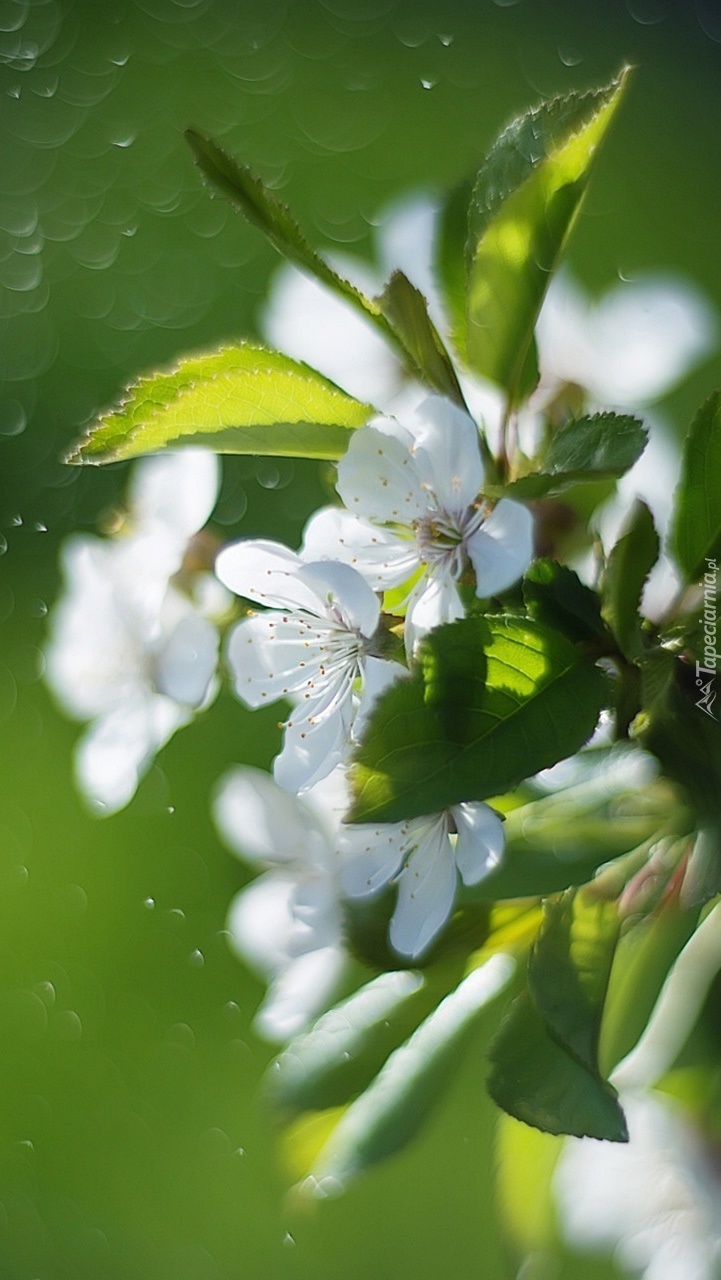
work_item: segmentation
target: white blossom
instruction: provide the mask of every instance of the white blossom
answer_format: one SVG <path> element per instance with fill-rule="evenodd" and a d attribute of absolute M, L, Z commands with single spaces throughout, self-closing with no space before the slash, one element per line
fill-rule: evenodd
<path fill-rule="evenodd" d="M 283 1042 L 299 1032 L 328 1004 L 339 984 L 348 962 L 342 935 L 342 915 L 334 838 L 346 800 L 343 776 L 328 777 L 301 798 L 287 794 L 265 772 L 249 767 L 236 767 L 221 780 L 213 804 L 214 820 L 224 840 L 239 857 L 264 873 L 234 897 L 228 916 L 230 943 L 236 953 L 270 984 L 256 1019 L 257 1030 L 270 1041 Z"/>
<path fill-rule="evenodd" d="M 66 541 L 61 554 L 64 588 L 51 613 L 45 677 L 66 714 L 91 722 L 75 748 L 75 770 L 78 787 L 98 813 L 113 813 L 127 804 L 156 753 L 213 695 L 219 633 L 210 616 L 223 605 L 218 585 L 210 574 L 188 574 L 189 593 L 177 581 L 191 537 L 206 523 L 217 497 L 218 467 L 216 456 L 201 450 L 187 450 L 142 460 L 133 471 L 127 524 L 111 539 L 77 534 Z"/>
<path fill-rule="evenodd" d="M 358 714 L 365 714 L 372 699 L 404 670 L 401 666 L 375 656 L 370 652 L 380 617 L 380 600 L 359 574 L 345 564 L 328 561 L 310 564 L 278 543 L 252 539 L 231 544 L 219 554 L 215 568 L 222 582 L 239 595 L 267 608 L 242 620 L 232 631 L 227 651 L 238 697 L 252 709 L 285 697 L 294 705 L 285 727 L 284 745 L 273 766 L 276 780 L 290 791 L 300 792 L 326 776 L 347 754 L 353 722 Z"/>
<path fill-rule="evenodd" d="M 529 565 L 533 551 L 532 518 L 526 506 L 504 498 L 493 508 L 480 495 L 483 471 L 476 426 L 468 415 L 442 397 L 427 397 L 405 425 L 386 417 L 356 431 L 339 465 L 337 489 L 347 509 L 327 508 L 312 517 L 306 529 L 303 554 L 308 558 L 334 555 L 357 568 L 375 590 L 380 591 L 410 583 L 406 602 L 406 647 L 411 653 L 417 639 L 435 626 L 463 617 L 464 609 L 457 583 L 470 566 L 474 572 L 477 596 L 490 597 L 512 585 Z"/>
<path fill-rule="evenodd" d="M 564 1238 L 578 1249 L 611 1249 L 629 1276 L 651 1280 L 716 1280 L 721 1266 L 721 1184 L 709 1150 L 675 1103 L 658 1091 L 620 1095 L 630 1129 L 628 1144 L 594 1142 L 587 1139 L 566 1139 L 554 1176 L 554 1191 Z"/>
<path fill-rule="evenodd" d="M 438 813 L 391 824 L 362 824 L 342 826 L 338 836 L 342 886 L 349 898 L 372 897 L 389 884 L 397 885 L 397 901 L 390 924 L 390 942 L 399 955 L 415 960 L 426 952 L 451 915 L 457 894 L 459 877 L 467 885 L 476 885 L 498 865 L 503 853 L 505 840 L 502 821 L 490 806 L 475 802 L 464 802 Z"/>

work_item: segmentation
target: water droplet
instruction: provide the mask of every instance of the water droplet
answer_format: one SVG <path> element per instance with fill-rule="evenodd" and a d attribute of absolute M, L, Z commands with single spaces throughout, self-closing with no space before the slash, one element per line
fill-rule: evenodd
<path fill-rule="evenodd" d="M 438 33 L 438 39 L 444 47 L 449 47 L 453 42 L 454 38 L 452 34 L 442 34 Z"/>
<path fill-rule="evenodd" d="M 121 149 L 126 149 L 130 147 L 136 139 L 137 135 L 135 134 L 129 134 L 123 136 L 111 139 L 111 145 Z"/>
<path fill-rule="evenodd" d="M 180 921 L 185 921 L 185 913 L 182 909 L 178 908 L 170 908 L 167 913 L 171 917 Z"/>
<path fill-rule="evenodd" d="M 244 1157 L 246 1154 L 246 1150 L 242 1147 L 238 1147 L 234 1154 L 240 1157 Z"/>
<path fill-rule="evenodd" d="M 205 963 L 205 958 L 202 952 L 198 949 L 194 949 L 189 956 L 188 961 L 189 965 L 194 968 L 202 968 Z"/>
<path fill-rule="evenodd" d="M 167 813 L 170 814 L 174 814 L 176 810 L 175 811 L 175 806 L 171 805 L 167 807 Z"/>
<path fill-rule="evenodd" d="M 36 521 L 33 525 L 34 531 L 43 533 L 48 531 L 47 525 L 40 521 Z"/>
<path fill-rule="evenodd" d="M 424 90 L 430 90 L 437 86 L 437 82 L 435 79 L 431 79 L 421 78 L 421 85 Z"/>
<path fill-rule="evenodd" d="M 261 487 L 267 490 L 275 489 L 278 485 L 280 478 L 280 473 L 278 468 L 274 463 L 261 460 L 256 465 L 256 477 L 258 482 Z"/>
<path fill-rule="evenodd" d="M 7 89 L 7 95 L 17 100 L 19 100 L 21 96 L 21 86 L 18 84 Z"/>
<path fill-rule="evenodd" d="M 78 1041 L 82 1034 L 82 1021 L 76 1012 L 72 1010 L 64 1010 L 53 1015 L 51 1022 L 51 1028 L 61 1039 L 70 1042 Z"/>
<path fill-rule="evenodd" d="M 154 898 L 150 897 L 146 897 L 143 901 L 143 907 L 147 910 L 153 910 L 155 907 L 155 902 Z"/>
<path fill-rule="evenodd" d="M 29 613 L 32 618 L 41 618 L 46 616 L 48 612 L 48 606 L 46 602 L 39 598 L 38 598 L 31 602 Z"/>
<path fill-rule="evenodd" d="M 8 525 L 12 527 L 19 527 L 23 525 L 23 519 L 19 512 L 10 516 L 7 522 Z"/>
<path fill-rule="evenodd" d="M 34 985 L 34 990 L 46 1006 L 50 1007 L 55 1004 L 56 998 L 56 992 L 53 983 L 49 981 L 42 981 Z"/>
<path fill-rule="evenodd" d="M 6 537 L 0 532 L 0 556 L 6 553 L 8 549 L 8 543 Z"/>
<path fill-rule="evenodd" d="M 21 434 L 27 426 L 27 419 L 24 407 L 18 400 L 10 399 L 3 403 L 0 409 L 0 435 L 11 437 Z"/>
<path fill-rule="evenodd" d="M 238 1004 L 234 1001 L 230 1000 L 223 1007 L 223 1012 L 228 1020 L 234 1020 L 241 1016 L 241 1010 Z"/>
<path fill-rule="evenodd" d="M 290 1232 L 286 1231 L 284 1235 L 282 1243 L 284 1247 L 288 1248 L 296 1246 L 296 1241 Z"/>
<path fill-rule="evenodd" d="M 580 64 L 583 60 L 583 55 L 578 49 L 569 47 L 559 46 L 558 50 L 558 54 L 561 61 L 565 66 L 571 68 Z"/>

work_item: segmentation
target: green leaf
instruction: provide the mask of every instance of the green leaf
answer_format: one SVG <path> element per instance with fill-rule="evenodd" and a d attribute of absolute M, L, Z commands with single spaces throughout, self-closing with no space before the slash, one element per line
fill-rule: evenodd
<path fill-rule="evenodd" d="M 300 266 L 384 328 L 378 305 L 366 297 L 352 284 L 337 273 L 309 244 L 289 210 L 248 167 L 239 164 L 214 142 L 191 128 L 185 134 L 196 161 L 211 189 L 219 192 L 253 225 L 263 232 L 273 246 L 281 255 Z"/>
<path fill-rule="evenodd" d="M 394 271 L 378 301 L 382 313 L 388 320 L 410 354 L 426 382 L 441 394 L 465 408 L 465 401 L 452 364 L 442 340 L 429 316 L 426 298 L 401 271 Z"/>
<path fill-rule="evenodd" d="M 671 537 L 671 543 L 676 560 L 689 582 L 698 581 L 709 567 L 707 561 L 718 562 L 721 557 L 721 391 L 716 391 L 705 402 L 694 419 L 685 443 L 680 484 L 676 497 L 676 506 Z"/>
<path fill-rule="evenodd" d="M 598 1074 L 598 1046 L 602 1013 L 620 926 L 617 903 L 602 898 L 592 886 L 584 890 L 569 889 L 558 898 L 544 904 L 544 919 L 529 957 L 528 984 L 533 1003 L 545 1022 L 552 1037 L 587 1071 Z"/>
<path fill-rule="evenodd" d="M 333 459 L 340 457 L 348 446 L 349 430 L 365 423 L 375 410 L 349 396 L 311 368 L 288 357 L 257 346 L 243 344 L 182 360 L 169 371 L 146 376 L 130 387 L 124 402 L 102 415 L 68 455 L 67 462 L 105 463 L 183 445 L 201 445 L 222 453 L 247 453 Z"/>
<path fill-rule="evenodd" d="M 469 177 L 456 185 L 447 195 L 440 212 L 437 237 L 434 247 L 434 262 L 446 309 L 455 346 L 461 356 L 465 356 L 466 320 L 466 262 L 468 231 L 468 213 L 475 180 Z"/>
<path fill-rule="evenodd" d="M 619 415 L 608 412 L 588 416 L 565 423 L 553 436 L 548 451 L 541 462 L 541 470 L 519 478 L 498 491 L 508 496 L 525 499 L 534 499 L 560 492 L 576 484 L 596 482 L 600 480 L 618 478 L 625 474 L 641 455 L 647 443 L 648 433 L 640 420 L 628 415 Z"/>
<path fill-rule="evenodd" d="M 545 292 L 578 214 L 599 148 L 618 107 L 629 72 L 626 68 L 616 80 L 606 87 L 583 95 L 574 94 L 547 102 L 513 122 L 499 137 L 478 174 L 469 210 L 468 275 L 466 356 L 472 368 L 506 388 L 511 404 L 519 404 L 521 379 Z"/>
<path fill-rule="evenodd" d="M 434 629 L 422 642 L 413 676 L 398 682 L 377 702 L 351 772 L 355 800 L 348 819 L 353 822 L 392 821 L 435 812 L 464 800 L 482 800 L 511 789 L 526 777 L 575 752 L 592 734 L 608 695 L 605 676 L 561 635 L 531 619 L 502 616 L 470 618 Z"/>
<path fill-rule="evenodd" d="M 628 660 L 634 662 L 643 657 L 642 619 L 639 612 L 644 585 L 659 555 L 660 544 L 651 512 L 642 500 L 636 499 L 622 530 L 621 535 L 611 551 L 605 570 L 602 587 L 603 615 L 614 635 L 621 651 Z"/>
<path fill-rule="evenodd" d="M 532 564 L 523 581 L 524 602 L 533 618 L 559 630 L 573 642 L 602 640 L 606 638 L 606 629 L 601 615 L 599 598 L 595 592 L 583 584 L 573 570 L 550 559 L 541 559 Z"/>
<path fill-rule="evenodd" d="M 345 1102 L 368 1084 L 393 1049 L 406 1038 L 437 1000 L 437 991 L 428 985 L 418 973 L 409 970 L 381 974 L 320 1018 L 308 1032 L 293 1039 L 271 1067 L 267 1079 L 271 1102 L 285 1110 L 296 1111 L 325 1108 Z"/>
<path fill-rule="evenodd" d="M 549 1133 L 592 1137 L 626 1143 L 628 1136 L 624 1116 L 613 1087 L 573 1058 L 549 1035 L 546 1024 L 526 991 L 514 1001 L 494 1041 L 489 1055 L 491 1064 L 487 1085 L 491 1097 L 506 1112 L 517 1119 Z"/>
<path fill-rule="evenodd" d="M 416 1133 L 439 1098 L 460 1057 L 460 1050 L 489 1006 L 508 982 L 515 965 L 509 956 L 497 955 L 475 970 L 443 1001 L 404 1045 L 393 1053 L 371 1085 L 344 1113 L 319 1155 L 302 1189 L 321 1197 L 344 1188 L 350 1178 L 402 1148 Z"/>

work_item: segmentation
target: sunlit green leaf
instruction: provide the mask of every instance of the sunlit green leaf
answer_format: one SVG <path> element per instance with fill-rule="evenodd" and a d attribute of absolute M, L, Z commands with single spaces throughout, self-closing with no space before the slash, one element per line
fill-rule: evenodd
<path fill-rule="evenodd" d="M 508 956 L 496 955 L 472 972 L 455 991 L 448 995 L 405 1044 L 394 1052 L 371 1085 L 343 1114 L 317 1158 L 304 1187 L 308 1193 L 322 1196 L 343 1188 L 350 1178 L 402 1148 L 415 1134 L 439 1098 L 458 1061 L 461 1048 L 489 1006 L 509 981 L 515 964 Z"/>
<path fill-rule="evenodd" d="M 677 562 L 690 582 L 699 580 L 709 567 L 708 560 L 718 563 L 721 558 L 721 391 L 716 391 L 708 398 L 695 417 L 685 444 L 680 485 L 676 497 L 676 507 L 672 533 L 672 545 Z"/>
<path fill-rule="evenodd" d="M 374 410 L 355 400 L 311 368 L 288 357 L 250 344 L 240 345 L 183 359 L 172 370 L 146 376 L 130 387 L 125 400 L 102 415 L 71 451 L 67 461 L 104 463 L 185 445 L 201 445 L 221 453 L 261 454 L 333 459 L 340 457 L 347 447 L 350 430 L 366 422 Z"/>
<path fill-rule="evenodd" d="M 512 403 L 518 403 L 522 371 L 526 365 L 536 320 L 548 285 L 580 209 L 598 150 L 619 104 L 628 73 L 625 69 L 618 79 L 605 88 L 582 95 L 574 94 L 547 102 L 513 122 L 500 136 L 479 172 L 471 201 L 469 219 L 466 357 L 473 369 L 505 387 Z"/>
<path fill-rule="evenodd" d="M 454 369 L 442 340 L 429 316 L 427 302 L 423 295 L 401 271 L 394 271 L 378 301 L 382 312 L 387 318 L 413 358 L 425 381 L 438 392 L 464 407 L 465 403 Z"/>
<path fill-rule="evenodd" d="M 593 1073 L 598 1072 L 598 1043 L 603 1007 L 620 926 L 618 909 L 615 902 L 606 900 L 591 886 L 584 890 L 569 889 L 557 899 L 545 902 L 544 919 L 529 957 L 528 978 L 529 991 L 534 1004 L 546 1023 L 550 1033 L 585 1069 Z"/>
<path fill-rule="evenodd" d="M 660 544 L 651 512 L 644 502 L 637 498 L 628 516 L 621 533 L 609 556 L 603 580 L 603 614 L 616 639 L 620 649 L 629 661 L 635 661 L 643 655 L 640 609 L 642 593 L 646 580 L 658 557 Z"/>
<path fill-rule="evenodd" d="M 546 1024 L 527 993 L 523 992 L 514 1002 L 494 1041 L 489 1055 L 491 1066 L 487 1084 L 491 1096 L 502 1109 L 519 1120 L 549 1133 L 592 1137 L 621 1142 L 628 1141 L 628 1132 L 616 1092 L 610 1084 L 584 1067 L 572 1057 L 549 1035 Z"/>
<path fill-rule="evenodd" d="M 564 637 L 532 619 L 506 616 L 471 618 L 435 629 L 422 642 L 413 675 L 395 684 L 377 703 L 351 773 L 354 792 L 350 821 L 392 821 L 437 811 L 463 800 L 482 800 L 511 789 L 527 776 L 575 752 L 591 735 L 608 694 L 605 676 Z"/>
<path fill-rule="evenodd" d="M 580 483 L 590 483 L 605 479 L 618 478 L 625 474 L 641 455 L 647 443 L 647 431 L 640 420 L 628 415 L 620 415 L 608 412 L 569 421 L 555 432 L 538 471 L 519 478 L 504 487 L 503 493 L 519 498 L 533 499 L 560 492 Z"/>

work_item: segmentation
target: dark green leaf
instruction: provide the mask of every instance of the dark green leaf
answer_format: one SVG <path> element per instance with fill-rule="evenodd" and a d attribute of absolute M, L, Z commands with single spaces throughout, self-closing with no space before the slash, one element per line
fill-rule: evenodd
<path fill-rule="evenodd" d="M 380 308 L 412 357 L 425 381 L 438 392 L 465 408 L 465 402 L 454 369 L 442 340 L 429 316 L 426 299 L 401 271 L 394 271 L 378 301 Z"/>
<path fill-rule="evenodd" d="M 637 498 L 607 562 L 602 585 L 603 615 L 614 635 L 621 651 L 629 661 L 636 661 L 643 655 L 644 649 L 641 626 L 642 620 L 639 613 L 643 589 L 648 576 L 659 555 L 660 544 L 651 512 L 644 502 Z"/>
<path fill-rule="evenodd" d="M 479 172 L 471 200 L 469 215 L 466 358 L 473 369 L 505 387 L 512 403 L 519 403 L 521 379 L 544 295 L 581 206 L 598 148 L 616 111 L 627 76 L 626 70 L 607 87 L 584 95 L 574 94 L 547 102 L 512 123 L 498 139 Z"/>
<path fill-rule="evenodd" d="M 689 582 L 698 581 L 711 566 L 713 570 L 721 557 L 721 391 L 715 391 L 702 406 L 694 420 L 685 443 L 680 486 L 677 492 L 671 543 L 678 563 Z"/>
<path fill-rule="evenodd" d="M 468 212 L 475 179 L 470 178 L 461 182 L 448 193 L 440 213 L 437 239 L 434 247 L 436 272 L 439 280 L 455 346 L 461 356 L 465 356 L 466 330 L 466 260 L 468 233 Z"/>
<path fill-rule="evenodd" d="M 626 473 L 641 455 L 647 442 L 647 432 L 640 420 L 628 415 L 619 415 L 608 412 L 593 415 L 567 422 L 553 436 L 547 453 L 540 464 L 541 470 L 522 477 L 505 486 L 502 493 L 519 498 L 533 499 L 560 492 L 574 485 L 619 477 Z"/>
<path fill-rule="evenodd" d="M 550 1034 L 580 1065 L 593 1074 L 598 1074 L 598 1044 L 603 1007 L 620 926 L 617 903 L 603 899 L 591 886 L 583 890 L 571 889 L 544 905 L 544 919 L 529 957 L 528 978 L 529 991 L 535 1007 L 545 1021 Z"/>
<path fill-rule="evenodd" d="M 524 601 L 532 617 L 545 624 L 561 631 L 572 641 L 597 641 L 606 638 L 606 629 L 601 615 L 599 598 L 595 592 L 583 584 L 573 570 L 550 559 L 541 559 L 532 564 L 524 579 L 523 586 Z"/>
<path fill-rule="evenodd" d="M 628 1132 L 616 1092 L 610 1084 L 580 1065 L 549 1035 L 544 1021 L 525 991 L 513 1004 L 494 1041 L 490 1052 L 491 1070 L 487 1082 L 490 1095 L 503 1110 L 523 1122 L 550 1133 L 592 1137 L 620 1142 L 628 1141 Z"/>
<path fill-rule="evenodd" d="M 201 445 L 221 453 L 243 453 L 336 459 L 346 451 L 350 429 L 364 424 L 375 410 L 353 399 L 311 368 L 288 357 L 257 346 L 244 344 L 181 360 L 171 371 L 146 376 L 129 388 L 125 401 L 102 415 L 68 455 L 68 462 L 105 463 L 183 445 Z"/>
<path fill-rule="evenodd" d="M 514 966 L 509 956 L 497 955 L 475 970 L 453 991 L 421 1025 L 407 1043 L 393 1053 L 369 1088 L 346 1110 L 319 1155 L 304 1187 L 310 1194 L 327 1195 L 325 1187 L 328 1181 L 341 1190 L 350 1178 L 400 1149 L 414 1136 L 437 1101 L 459 1061 L 460 1050 L 481 1018 L 511 977 Z"/>
<path fill-rule="evenodd" d="M 532 619 L 505 616 L 470 618 L 434 629 L 422 642 L 413 676 L 398 682 L 377 703 L 351 773 L 355 798 L 349 821 L 392 821 L 438 811 L 464 800 L 482 800 L 511 789 L 524 778 L 575 752 L 590 736 L 608 696 L 605 676 L 563 637 Z"/>

